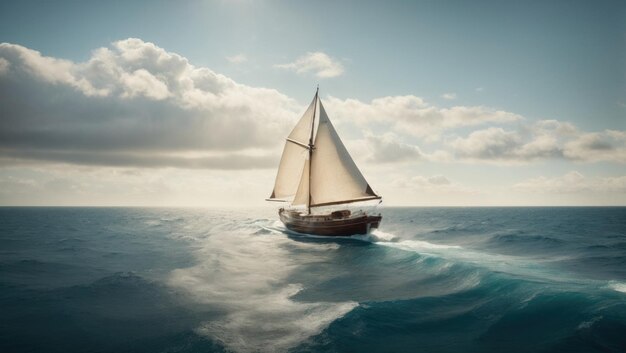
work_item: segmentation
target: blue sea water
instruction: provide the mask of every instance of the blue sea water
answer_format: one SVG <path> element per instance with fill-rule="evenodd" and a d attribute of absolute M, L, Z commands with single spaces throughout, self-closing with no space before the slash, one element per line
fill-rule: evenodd
<path fill-rule="evenodd" d="M 286 232 L 271 209 L 234 210 L 110 208 L 0 208 L 0 352 L 626 352 L 626 208 L 384 208 L 381 229 L 368 236 L 333 239 L 302 236 Z"/>

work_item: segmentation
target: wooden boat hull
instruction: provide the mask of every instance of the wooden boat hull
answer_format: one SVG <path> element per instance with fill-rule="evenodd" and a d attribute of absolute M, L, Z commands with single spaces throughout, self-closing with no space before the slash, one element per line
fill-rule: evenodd
<path fill-rule="evenodd" d="M 298 213 L 287 211 L 282 209 L 278 212 L 281 220 L 289 230 L 300 233 L 310 234 L 324 236 L 347 236 L 359 234 L 368 234 L 371 230 L 378 227 L 382 218 L 380 215 L 376 216 L 371 216 L 365 214 L 338 218 L 331 215 L 299 215 Z"/>

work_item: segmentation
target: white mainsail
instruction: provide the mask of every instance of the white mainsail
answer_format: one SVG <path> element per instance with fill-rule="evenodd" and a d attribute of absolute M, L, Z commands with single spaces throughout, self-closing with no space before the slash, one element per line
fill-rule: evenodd
<path fill-rule="evenodd" d="M 352 159 L 339 137 L 328 117 L 317 93 L 314 100 L 287 139 L 271 199 L 285 199 L 293 196 L 292 205 L 296 206 L 305 205 L 309 207 L 321 206 L 346 203 L 380 198 L 373 191 Z M 310 146 L 307 140 L 315 142 Z M 317 129 L 314 129 L 317 116 Z"/>
<path fill-rule="evenodd" d="M 343 144 L 328 117 L 320 100 L 319 103 L 319 123 L 315 140 L 311 163 L 310 188 L 311 201 L 309 206 L 318 206 L 379 198 L 370 187 Z"/>

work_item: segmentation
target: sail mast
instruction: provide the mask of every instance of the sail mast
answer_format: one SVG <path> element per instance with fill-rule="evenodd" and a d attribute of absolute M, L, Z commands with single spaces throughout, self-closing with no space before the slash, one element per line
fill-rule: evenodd
<path fill-rule="evenodd" d="M 315 119 L 317 104 L 318 98 L 319 86 L 318 84 L 316 91 L 314 102 L 314 106 L 313 115 L 311 123 L 311 129 L 309 143 L 309 176 L 308 174 L 309 181 L 308 200 L 307 204 L 307 208 L 308 214 L 310 214 L 311 204 L 311 192 L 310 187 L 311 183 L 310 182 L 312 166 L 313 150 L 314 147 L 313 142 L 314 131 Z"/>

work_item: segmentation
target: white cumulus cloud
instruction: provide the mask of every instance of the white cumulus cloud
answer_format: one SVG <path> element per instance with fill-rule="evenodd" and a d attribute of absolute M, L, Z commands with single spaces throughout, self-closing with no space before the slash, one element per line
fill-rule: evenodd
<path fill-rule="evenodd" d="M 0 75 L 8 71 L 10 65 L 9 61 L 3 58 L 0 58 Z"/>
<path fill-rule="evenodd" d="M 237 64 L 243 63 L 247 61 L 248 61 L 248 59 L 246 55 L 242 54 L 238 54 L 231 56 L 227 56 L 226 58 L 230 63 Z"/>
<path fill-rule="evenodd" d="M 507 123 L 524 119 L 517 114 L 482 106 L 456 106 L 449 108 L 442 108 L 429 104 L 422 98 L 412 95 L 404 96 L 389 96 L 374 99 L 368 103 L 355 99 L 341 99 L 329 96 L 325 104 L 333 114 L 334 118 L 342 122 L 348 122 L 363 126 L 369 126 L 377 124 L 384 124 L 398 133 L 409 134 L 418 137 L 436 138 L 443 131 L 460 127 L 481 125 L 488 123 Z"/>
<path fill-rule="evenodd" d="M 4 97 L 0 119 L 0 163 L 8 164 L 26 160 L 48 161 L 90 165 L 224 169 L 275 168 L 279 156 L 281 141 L 304 109 L 298 102 L 276 90 L 241 84 L 208 68 L 195 66 L 182 56 L 136 38 L 129 38 L 95 50 L 85 62 L 77 62 L 46 56 L 37 51 L 16 44 L 0 43 L 0 96 Z M 357 146 L 357 160 L 379 163 L 422 161 L 441 162 L 482 162 L 498 164 L 525 163 L 549 159 L 564 159 L 569 161 L 626 163 L 626 132 L 615 130 L 586 132 L 567 122 L 552 120 L 532 122 L 515 113 L 484 106 L 466 106 L 438 107 L 415 95 L 378 97 L 368 101 L 332 97 L 324 98 L 324 104 L 348 146 Z M 342 65 L 324 53 L 311 53 L 281 67 L 328 77 L 342 73 Z"/>
<path fill-rule="evenodd" d="M 370 135 L 366 136 L 365 142 L 370 151 L 369 161 L 376 163 L 386 163 L 406 161 L 417 161 L 423 158 L 423 154 L 418 146 L 405 143 L 399 140 L 398 136 L 392 133 L 387 133 L 381 136 Z"/>
<path fill-rule="evenodd" d="M 569 159 L 581 161 L 611 161 L 615 162 L 626 163 L 626 131 L 606 130 L 602 132 L 580 133 L 577 137 L 567 142 L 564 148 L 564 155 Z"/>
<path fill-rule="evenodd" d="M 343 65 L 337 60 L 322 52 L 310 52 L 298 58 L 293 62 L 285 64 L 277 64 L 275 67 L 294 71 L 300 74 L 311 73 L 320 78 L 330 78 L 340 76 L 344 71 Z"/>
<path fill-rule="evenodd" d="M 0 95 L 4 98 L 0 126 L 0 155 L 5 163 L 10 159 L 32 159 L 84 164 L 109 165 L 165 166 L 203 168 L 233 168 L 274 166 L 280 137 L 284 136 L 302 107 L 295 101 L 275 90 L 242 85 L 225 76 L 189 63 L 186 58 L 139 39 L 132 38 L 112 43 L 110 47 L 96 49 L 86 62 L 76 62 L 45 56 L 34 50 L 19 45 L 0 43 Z"/>
<path fill-rule="evenodd" d="M 475 161 L 517 163 L 543 159 L 563 159 L 584 162 L 590 162 L 607 161 L 621 163 L 626 163 L 626 132 L 613 130 L 608 130 L 601 132 L 582 132 L 572 124 L 553 120 L 545 120 L 530 124 L 522 124 L 516 129 L 509 130 L 499 127 L 492 127 L 471 132 L 467 137 L 459 137 L 447 142 L 457 159 Z"/>

